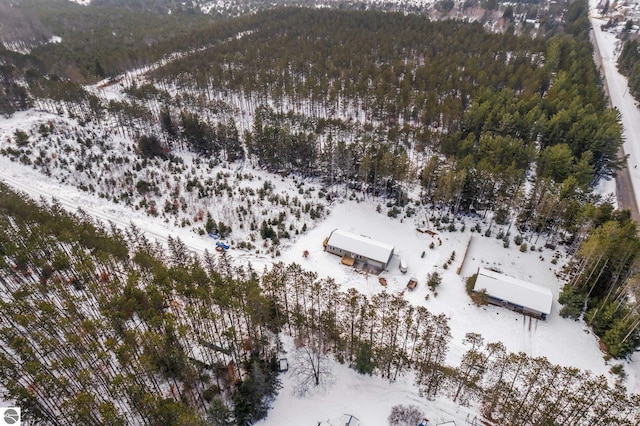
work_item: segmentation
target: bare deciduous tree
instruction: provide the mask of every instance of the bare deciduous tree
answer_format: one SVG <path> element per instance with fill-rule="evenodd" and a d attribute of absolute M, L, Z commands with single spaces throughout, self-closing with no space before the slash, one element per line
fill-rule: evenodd
<path fill-rule="evenodd" d="M 309 394 L 315 389 L 322 391 L 333 382 L 334 378 L 330 366 L 330 360 L 328 354 L 313 345 L 299 347 L 295 352 L 294 357 L 294 364 L 292 370 L 295 377 L 296 384 L 294 390 L 295 394 L 301 396 L 305 396 Z"/>

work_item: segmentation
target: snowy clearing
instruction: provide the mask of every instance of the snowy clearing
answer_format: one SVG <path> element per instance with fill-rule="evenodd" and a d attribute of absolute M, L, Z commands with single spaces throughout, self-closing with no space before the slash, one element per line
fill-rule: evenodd
<path fill-rule="evenodd" d="M 444 313 L 449 319 L 452 336 L 447 362 L 455 366 L 468 348 L 462 342 L 466 333 L 473 332 L 481 334 L 487 342 L 502 341 L 509 351 L 547 357 L 552 363 L 575 367 L 611 377 L 609 369 L 613 363 L 605 363 L 596 338 L 583 323 L 559 317 L 557 297 L 562 281 L 557 277 L 565 256 L 559 251 L 544 248 L 544 237 L 526 242 L 539 248 L 523 252 L 513 243 L 505 249 L 502 240 L 494 238 L 500 227 L 494 224 L 491 238 L 470 230 L 478 222 L 484 231 L 489 224 L 483 223 L 481 218 L 464 217 L 454 222 L 457 232 L 437 231 L 431 227 L 430 219 L 442 213 L 420 207 L 414 217 L 391 219 L 384 208 L 377 214 L 376 209 L 385 200 L 373 198 L 360 201 L 334 201 L 329 207 L 329 214 L 304 233 L 280 246 L 281 257 L 232 248 L 227 254 L 238 264 L 250 264 L 259 271 L 278 261 L 295 262 L 323 277 L 333 277 L 343 290 L 353 287 L 368 296 L 383 291 L 395 293 L 404 292 L 404 297 L 415 305 L 424 305 L 434 314 Z M 289 372 L 283 375 L 283 388 L 263 425 L 301 424 L 326 420 L 348 412 L 360 419 L 362 425 L 383 424 L 393 406 L 401 403 L 418 405 L 433 422 L 455 420 L 461 424 L 479 414 L 443 399 L 430 402 L 420 396 L 411 376 L 402 377 L 394 384 L 377 377 L 362 376 L 344 366 L 337 364 L 333 367 L 334 381 L 328 388 L 311 398 L 301 398 L 292 394 L 292 385 Z M 0 177 L 9 184 L 35 198 L 56 199 L 66 208 L 73 210 L 80 208 L 102 221 L 126 227 L 133 222 L 152 239 L 165 243 L 168 236 L 176 236 L 197 253 L 215 250 L 214 242 L 209 236 L 197 235 L 191 230 L 179 227 L 119 204 L 115 204 L 70 187 L 58 184 L 31 168 L 0 157 Z M 473 305 L 465 291 L 464 280 L 480 267 L 495 268 L 508 275 L 550 288 L 554 295 L 554 303 L 547 321 L 540 321 L 494 306 L 479 308 Z M 336 228 L 368 236 L 395 246 L 395 254 L 385 275 L 388 284 L 382 288 L 376 275 L 365 275 L 341 264 L 339 257 L 323 251 L 322 242 Z M 628 378 L 626 384 L 631 392 L 637 392 L 640 370 L 636 362 L 624 363 Z M 443 280 L 435 296 L 426 285 L 426 275 L 434 271 L 440 272 Z M 296 188 L 291 179 L 271 176 L 279 189 L 294 195 Z M 410 276 L 418 277 L 418 286 L 412 291 L 404 290 Z M 407 262 L 408 272 L 404 275 L 399 268 L 400 256 Z M 419 232 L 417 228 L 435 231 L 435 235 Z M 253 169 L 253 174 L 264 174 L 263 180 L 270 175 Z M 455 259 L 444 269 L 453 252 Z M 459 231 L 464 222 L 465 232 Z M 305 249 L 310 255 L 303 257 Z"/>
<path fill-rule="evenodd" d="M 502 240 L 494 237 L 501 228 L 480 217 L 461 217 L 454 220 L 455 232 L 436 230 L 431 219 L 443 214 L 417 205 L 415 216 L 395 219 L 388 217 L 384 199 L 352 197 L 350 201 L 336 198 L 327 206 L 328 216 L 310 223 L 307 231 L 281 242 L 278 257 L 264 250 L 240 249 L 232 244 L 228 254 L 236 264 L 251 264 L 258 272 L 276 262 L 297 263 L 323 277 L 333 277 L 343 290 L 354 288 L 368 296 L 381 292 L 400 293 L 413 304 L 425 306 L 431 313 L 448 316 L 452 337 L 447 358 L 448 365 L 457 365 L 469 347 L 462 343 L 466 333 L 480 333 L 487 343 L 501 341 L 509 351 L 548 358 L 554 364 L 572 366 L 614 379 L 608 370 L 619 361 L 606 362 L 595 337 L 584 323 L 561 318 L 557 299 L 563 280 L 560 274 L 566 256 L 561 248 L 546 249 L 544 237 L 524 236 L 529 249 L 522 253 L 513 240 L 516 230 L 511 228 L 511 245 L 505 249 Z M 385 379 L 360 375 L 343 365 L 332 363 L 333 382 L 305 398 L 294 395 L 292 372 L 282 374 L 283 386 L 267 418 L 258 424 L 266 426 L 297 424 L 314 424 L 348 414 L 358 417 L 362 426 L 385 424 L 392 407 L 399 404 L 418 405 L 433 424 L 454 420 L 458 424 L 472 422 L 480 416 L 476 409 L 464 407 L 442 398 L 431 402 L 420 396 L 410 374 L 392 383 Z M 190 227 L 180 227 L 172 220 L 149 216 L 145 211 L 114 203 L 68 185 L 61 184 L 27 166 L 0 156 L 0 180 L 34 198 L 55 199 L 72 212 L 80 208 L 98 220 L 124 228 L 134 224 L 151 238 L 165 244 L 169 236 L 177 237 L 198 254 L 215 250 L 215 243 L 208 235 L 199 235 Z M 465 292 L 465 280 L 481 267 L 496 269 L 507 275 L 550 288 L 554 296 L 552 311 L 545 322 L 494 306 L 476 307 Z M 385 275 L 387 287 L 380 286 L 377 275 L 367 275 L 341 264 L 338 256 L 324 252 L 322 242 L 335 228 L 364 235 L 395 246 L 395 254 Z M 631 166 L 640 164 L 640 114 L 633 99 L 626 91 L 626 80 L 616 70 L 617 42 L 614 34 L 600 31 L 598 18 L 592 17 L 613 103 L 621 111 L 625 134 L 625 148 Z M 268 180 L 274 183 L 276 193 L 292 197 L 299 196 L 299 181 L 274 175 L 243 165 L 241 170 L 256 176 L 256 186 Z M 29 128 L 54 116 L 28 110 L 9 119 L 0 118 L 0 133 L 7 137 L 17 128 Z M 635 360 L 623 363 L 627 378 L 624 383 L 632 393 L 640 391 L 640 365 Z M 101 87 L 94 90 L 107 99 L 119 99 L 121 87 Z M 190 204 L 201 202 L 204 210 L 222 214 L 225 207 L 206 200 L 189 199 Z M 426 285 L 427 275 L 437 271 L 443 278 L 435 294 Z M 631 171 L 636 199 L 640 201 L 640 172 L 634 166 Z M 233 164 L 226 167 L 218 166 L 208 173 L 213 180 L 220 171 L 234 172 L 241 167 Z M 250 231 L 234 227 L 232 238 L 237 241 L 245 240 Z M 416 276 L 418 286 L 412 292 L 406 289 L 408 278 Z M 188 165 L 193 165 L 193 155 L 178 153 Z M 289 354 L 293 349 L 293 343 L 285 335 L 284 344 Z M 408 272 L 403 274 L 399 268 L 400 258 L 407 262 Z M 320 184 L 304 181 L 305 188 L 313 188 L 316 194 Z M 483 236 L 488 226 L 492 226 L 492 237 Z M 472 232 L 471 227 L 480 224 L 483 232 Z M 196 210 L 201 206 L 191 205 L 189 209 Z M 434 235 L 417 230 L 431 230 Z"/>

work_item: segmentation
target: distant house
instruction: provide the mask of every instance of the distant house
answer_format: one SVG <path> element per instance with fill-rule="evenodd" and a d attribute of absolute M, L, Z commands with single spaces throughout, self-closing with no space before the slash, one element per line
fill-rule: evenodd
<path fill-rule="evenodd" d="M 496 305 L 507 307 L 515 311 L 543 319 L 550 314 L 553 298 L 551 290 L 545 287 L 511 277 L 483 268 L 479 268 L 476 281 L 474 287 L 474 292 L 479 292 L 484 290 L 489 298 L 489 302 Z"/>
<path fill-rule="evenodd" d="M 342 263 L 351 266 L 357 261 L 373 266 L 382 270 L 386 269 L 393 255 L 394 249 L 392 245 L 377 241 L 367 237 L 340 230 L 334 230 L 324 242 L 325 250 L 328 252 L 342 257 Z"/>

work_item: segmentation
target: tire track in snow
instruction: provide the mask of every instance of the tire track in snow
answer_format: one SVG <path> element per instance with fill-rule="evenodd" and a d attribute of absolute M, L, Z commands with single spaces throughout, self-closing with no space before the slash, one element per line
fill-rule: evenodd
<path fill-rule="evenodd" d="M 106 224 L 112 223 L 117 227 L 123 230 L 129 229 L 133 223 L 150 240 L 159 242 L 167 249 L 169 237 L 179 238 L 184 245 L 195 254 L 202 257 L 207 249 L 211 254 L 215 253 L 215 247 L 208 237 L 203 240 L 188 230 L 182 229 L 173 229 L 165 224 L 159 219 L 147 216 L 142 217 L 136 216 L 130 208 L 107 201 L 68 185 L 64 185 L 27 167 L 19 171 L 7 171 L 9 166 L 3 167 L 3 161 L 11 161 L 0 157 L 0 179 L 15 190 L 22 192 L 36 201 L 42 199 L 49 203 L 54 200 L 70 213 L 77 213 L 79 208 L 88 215 Z M 270 268 L 274 261 L 267 256 L 262 256 L 242 250 L 232 249 L 226 253 L 233 265 L 244 266 L 251 264 L 255 271 L 260 271 Z M 16 169 L 15 163 L 9 167 Z"/>
<path fill-rule="evenodd" d="M 48 202 L 56 201 L 69 212 L 75 213 L 80 209 L 89 215 L 107 224 L 112 223 L 123 230 L 129 228 L 133 222 L 147 237 L 151 237 L 166 246 L 170 233 L 160 233 L 150 228 L 140 221 L 133 218 L 125 219 L 123 214 L 116 212 L 111 213 L 95 207 L 92 202 L 87 202 L 92 196 L 84 194 L 72 187 L 63 187 L 52 179 L 47 182 L 39 182 L 37 176 L 22 176 L 1 169 L 0 177 L 8 186 L 26 194 L 34 200 L 42 199 Z M 183 241 L 190 249 L 200 254 L 205 252 L 199 247 L 191 245 Z M 107 203 L 107 201 L 100 200 L 95 203 Z M 37 179 L 34 183 L 33 177 Z"/>

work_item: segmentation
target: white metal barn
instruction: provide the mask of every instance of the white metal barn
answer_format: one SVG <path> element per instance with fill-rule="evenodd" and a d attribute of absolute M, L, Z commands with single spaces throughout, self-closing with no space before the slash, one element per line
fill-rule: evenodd
<path fill-rule="evenodd" d="M 474 292 L 485 290 L 490 302 L 497 305 L 507 307 L 513 310 L 544 319 L 550 314 L 553 298 L 553 294 L 550 289 L 545 287 L 511 277 L 483 268 L 479 268 L 474 288 Z"/>
<path fill-rule="evenodd" d="M 380 269 L 386 269 L 393 255 L 394 250 L 394 246 L 371 239 L 371 238 L 335 229 L 325 241 L 325 251 L 342 257 L 342 263 L 352 266 L 357 260 Z"/>

